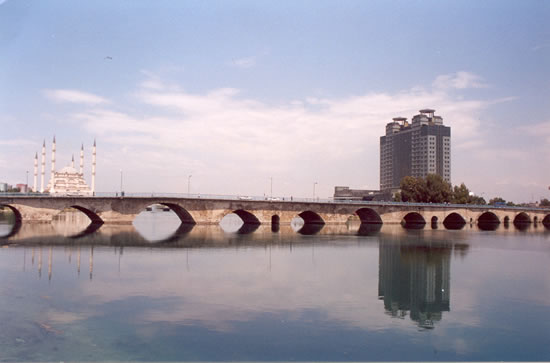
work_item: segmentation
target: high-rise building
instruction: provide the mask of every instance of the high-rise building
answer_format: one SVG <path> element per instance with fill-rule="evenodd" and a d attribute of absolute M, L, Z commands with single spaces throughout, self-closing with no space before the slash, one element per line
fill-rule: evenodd
<path fill-rule="evenodd" d="M 449 126 L 444 126 L 442 117 L 434 115 L 435 109 L 422 109 L 419 114 L 414 116 L 410 124 L 405 117 L 397 117 L 391 122 L 386 125 L 386 134 L 380 137 L 380 190 L 398 189 L 401 181 L 405 176 L 424 177 L 428 174 L 438 174 L 447 182 L 451 183 L 451 151 L 450 138 L 451 134 Z"/>

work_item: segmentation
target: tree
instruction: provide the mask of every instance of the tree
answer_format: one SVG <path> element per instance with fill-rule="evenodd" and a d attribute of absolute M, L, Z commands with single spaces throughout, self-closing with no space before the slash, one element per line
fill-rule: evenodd
<path fill-rule="evenodd" d="M 408 202 L 441 203 L 450 202 L 452 195 L 452 190 L 451 185 L 440 176 L 435 174 L 428 174 L 425 179 L 420 177 L 416 178 L 408 176 L 403 178 L 400 185 L 401 191 L 401 201 Z"/>
<path fill-rule="evenodd" d="M 546 199 L 548 198 L 545 198 L 541 199 L 539 206 L 540 205 L 542 207 L 550 207 L 550 200 Z"/>
<path fill-rule="evenodd" d="M 422 202 L 426 187 L 425 186 L 425 182 L 423 178 L 416 178 L 409 176 L 405 176 L 402 180 L 400 184 L 401 194 L 401 200 L 405 202 Z"/>
<path fill-rule="evenodd" d="M 454 186 L 452 202 L 456 204 L 471 204 L 474 196 L 470 195 L 470 191 L 469 190 L 464 183 L 460 183 L 462 184 L 459 186 Z"/>
<path fill-rule="evenodd" d="M 468 204 L 482 205 L 486 205 L 487 204 L 484 198 L 479 196 L 473 195 L 472 195 L 469 200 Z"/>
<path fill-rule="evenodd" d="M 440 175 L 436 174 L 427 174 L 425 182 L 426 187 L 425 190 L 425 196 L 424 201 L 434 203 L 447 203 L 451 201 L 452 197 L 452 189 L 451 184 L 445 181 Z"/>
<path fill-rule="evenodd" d="M 401 192 L 396 192 L 393 197 L 393 201 L 399 202 L 403 201 L 402 200 Z"/>

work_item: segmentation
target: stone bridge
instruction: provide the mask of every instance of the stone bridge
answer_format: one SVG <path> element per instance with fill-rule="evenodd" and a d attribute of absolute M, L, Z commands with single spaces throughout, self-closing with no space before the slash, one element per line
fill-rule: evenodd
<path fill-rule="evenodd" d="M 524 224 L 541 223 L 550 227 L 550 209 L 442 204 L 380 202 L 288 201 L 247 200 L 231 199 L 161 197 L 94 197 L 0 196 L 0 206 L 6 207 L 12 210 L 16 217 L 16 223 L 29 222 L 49 222 L 64 209 L 74 208 L 86 214 L 94 224 L 130 224 L 138 214 L 150 206 L 156 204 L 164 205 L 176 213 L 183 223 L 192 224 L 218 224 L 226 214 L 235 213 L 247 224 L 288 224 L 297 216 L 301 217 L 306 224 L 334 224 L 345 223 L 351 219 L 358 219 L 365 224 L 392 224 L 402 223 L 416 225 L 442 223 L 447 229 L 466 224 L 491 225 L 502 223 Z"/>

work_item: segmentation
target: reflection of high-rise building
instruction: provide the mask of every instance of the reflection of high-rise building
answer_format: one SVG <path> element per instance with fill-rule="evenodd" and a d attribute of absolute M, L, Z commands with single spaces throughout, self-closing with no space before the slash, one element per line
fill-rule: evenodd
<path fill-rule="evenodd" d="M 441 320 L 443 311 L 450 311 L 450 259 L 452 246 L 403 245 L 390 242 L 386 243 L 382 242 L 379 247 L 379 299 L 384 300 L 384 306 L 387 313 L 395 317 L 404 318 L 409 311 L 410 318 L 424 328 L 432 328 L 435 322 Z"/>

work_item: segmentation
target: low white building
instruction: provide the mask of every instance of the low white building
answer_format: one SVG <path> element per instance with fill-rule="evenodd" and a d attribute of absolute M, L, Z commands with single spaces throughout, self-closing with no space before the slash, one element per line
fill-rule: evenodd
<path fill-rule="evenodd" d="M 58 171 L 55 172 L 47 188 L 49 191 L 50 195 L 67 196 L 91 196 L 94 195 L 84 179 L 84 175 L 72 167 L 71 166 L 67 166 Z"/>

